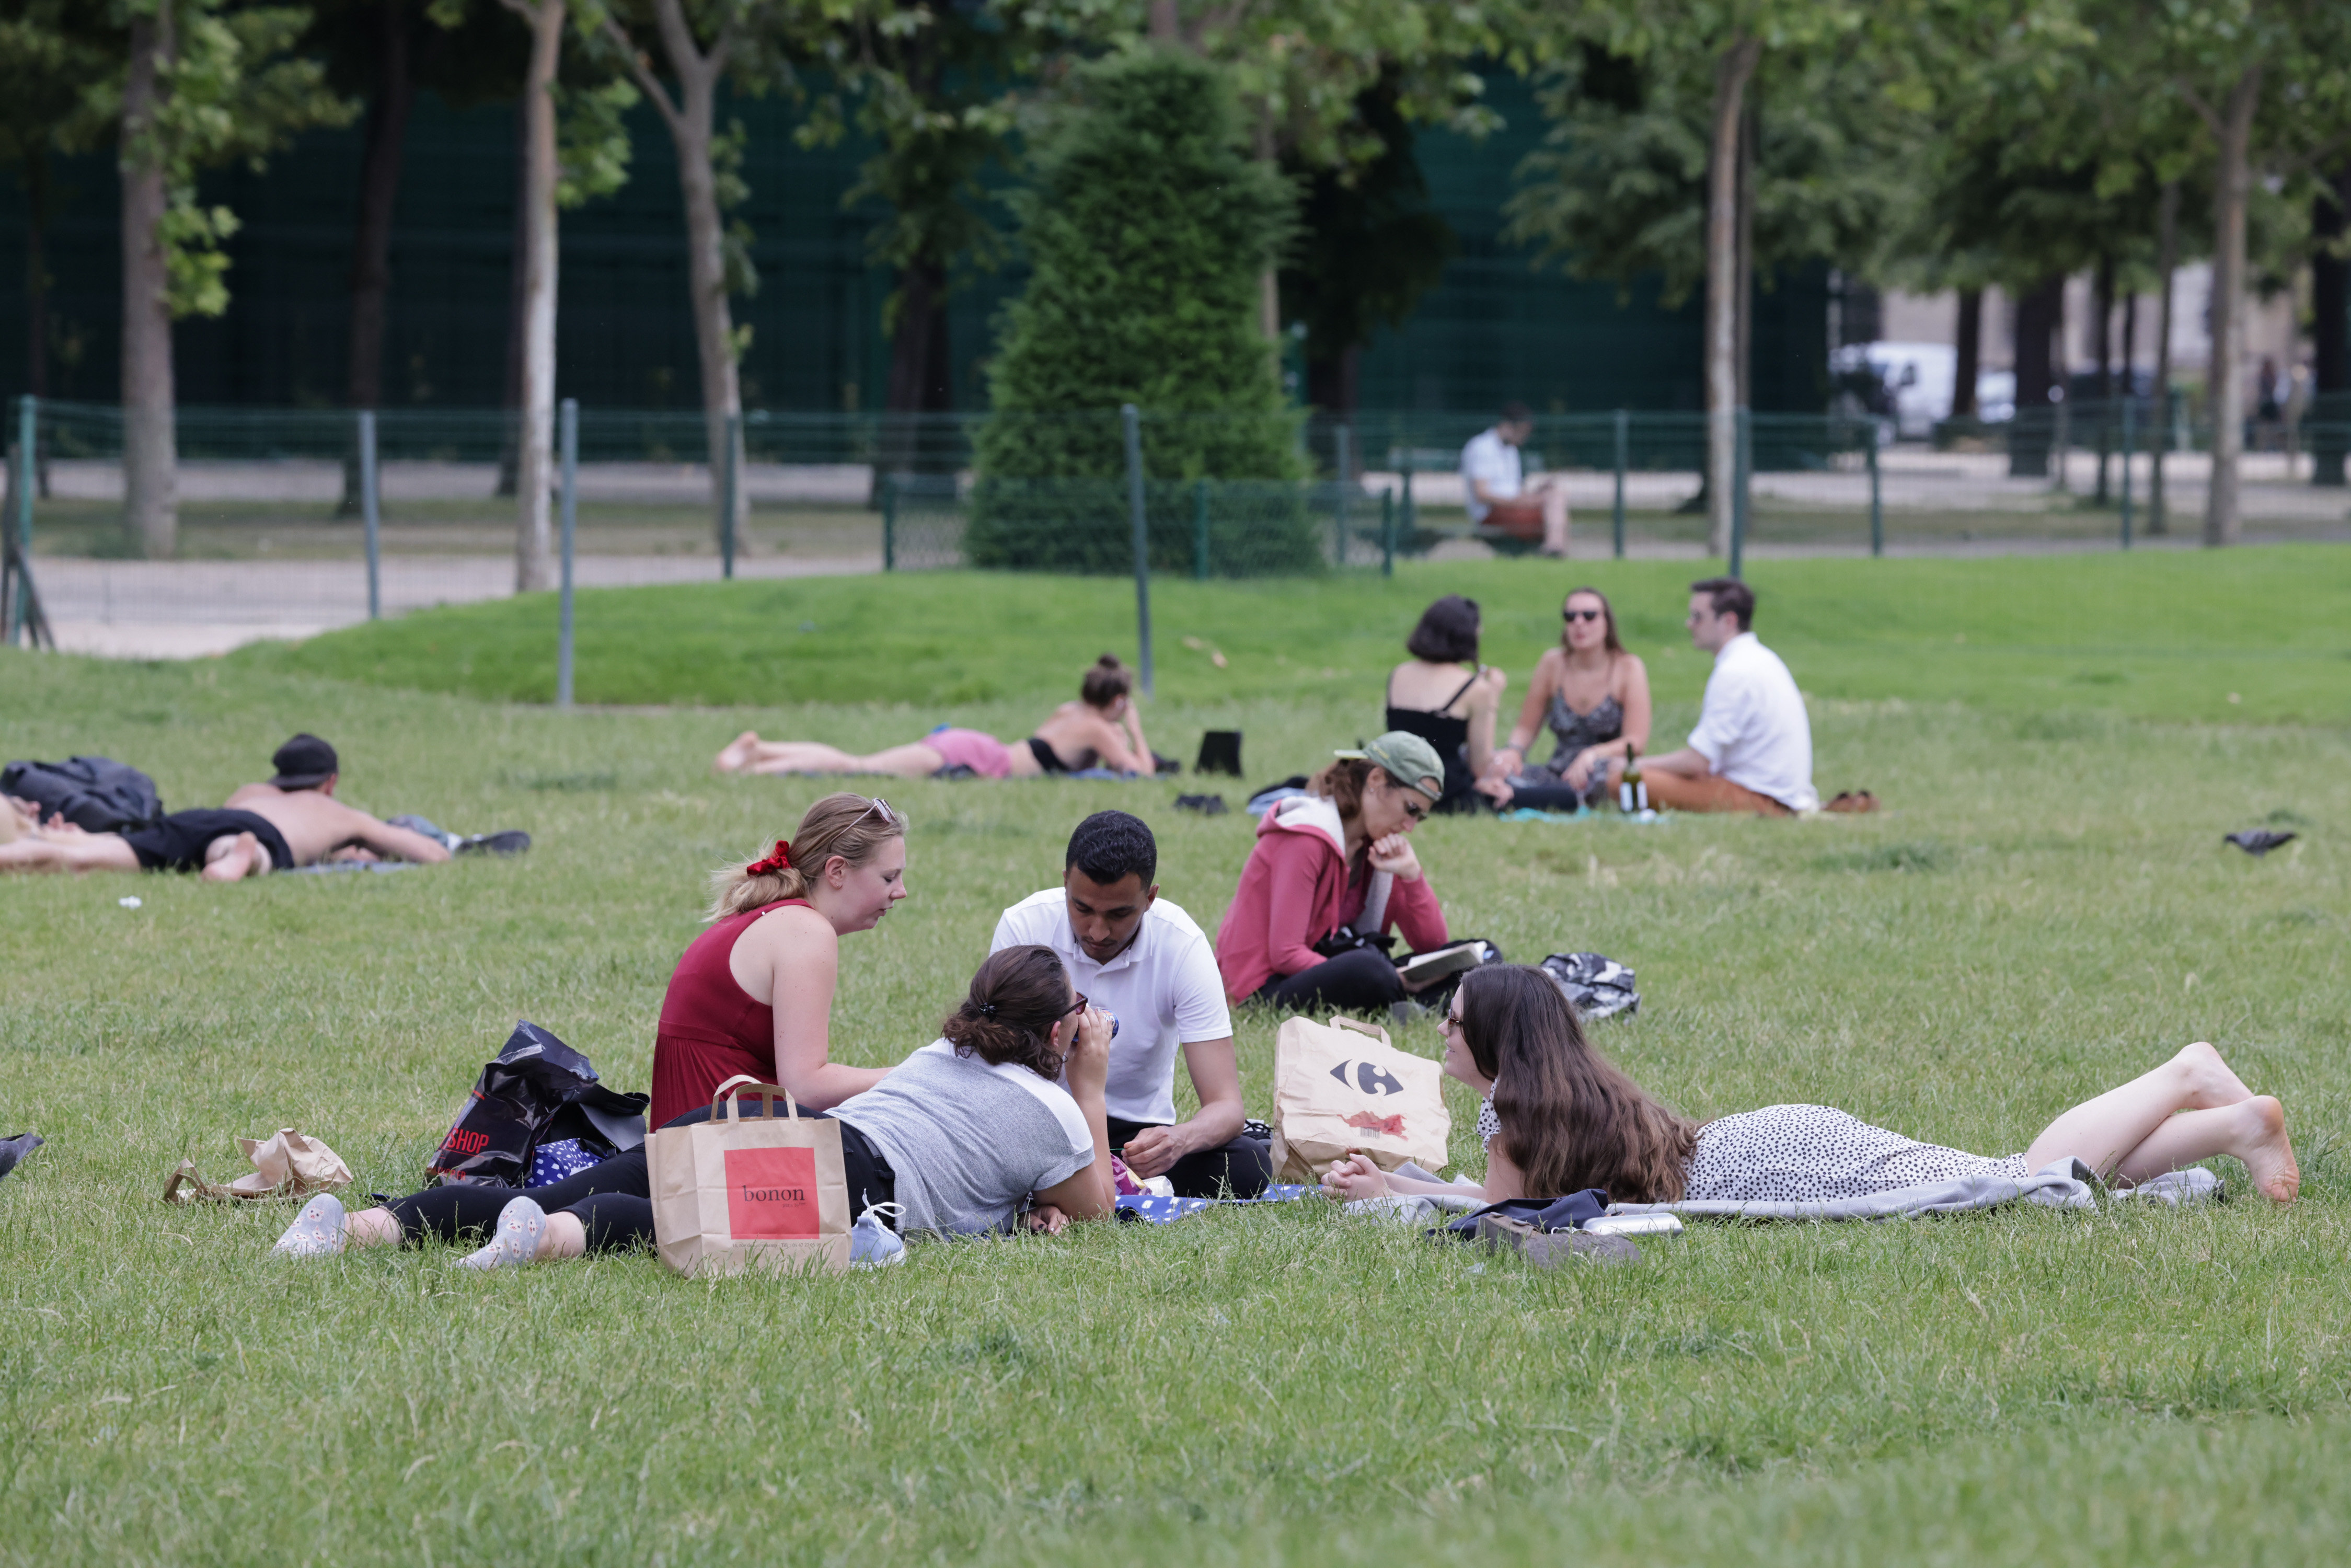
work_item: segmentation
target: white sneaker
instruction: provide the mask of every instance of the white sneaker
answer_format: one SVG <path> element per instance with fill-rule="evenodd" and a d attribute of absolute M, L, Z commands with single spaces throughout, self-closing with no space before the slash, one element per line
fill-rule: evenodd
<path fill-rule="evenodd" d="M 905 1256 L 905 1244 L 886 1222 L 901 1218 L 904 1207 L 896 1203 L 870 1204 L 853 1225 L 852 1232 L 851 1266 L 854 1268 L 878 1268 L 902 1263 Z"/>

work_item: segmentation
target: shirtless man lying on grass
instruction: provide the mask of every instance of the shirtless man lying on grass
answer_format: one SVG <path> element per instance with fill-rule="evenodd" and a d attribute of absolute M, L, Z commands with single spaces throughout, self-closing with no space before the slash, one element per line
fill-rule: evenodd
<path fill-rule="evenodd" d="M 0 872 L 120 871 L 199 871 L 206 881 L 231 882 L 318 862 L 346 852 L 419 862 L 439 862 L 452 858 L 448 847 L 430 836 L 390 824 L 332 799 L 339 776 L 339 758 L 329 742 L 303 733 L 282 746 L 272 759 L 277 774 L 267 781 L 245 785 L 231 794 L 224 807 L 174 812 L 148 826 L 125 832 L 91 832 L 57 818 L 44 824 L 34 803 L 11 800 L 0 816 Z"/>

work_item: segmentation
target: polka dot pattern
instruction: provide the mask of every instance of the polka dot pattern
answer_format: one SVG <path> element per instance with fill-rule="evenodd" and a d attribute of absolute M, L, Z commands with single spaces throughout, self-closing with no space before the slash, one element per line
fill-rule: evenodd
<path fill-rule="evenodd" d="M 1992 1176 L 2021 1179 L 2031 1175 L 2023 1155 L 1991 1157 L 1914 1141 L 1828 1106 L 1787 1103 L 1724 1117 L 1701 1128 L 1688 1168 L 1686 1200 L 1796 1202 L 1841 1199 L 1959 1177 Z"/>

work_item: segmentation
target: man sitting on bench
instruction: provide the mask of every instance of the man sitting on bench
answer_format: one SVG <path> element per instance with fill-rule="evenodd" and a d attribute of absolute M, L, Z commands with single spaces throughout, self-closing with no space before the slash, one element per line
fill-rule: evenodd
<path fill-rule="evenodd" d="M 272 760 L 277 773 L 268 781 L 246 785 L 231 794 L 224 807 L 170 813 L 152 824 L 121 832 L 91 832 L 57 819 L 44 824 L 32 802 L 11 800 L 0 814 L 0 871 L 197 871 L 208 881 L 229 882 L 319 862 L 344 851 L 420 862 L 446 862 L 452 852 L 431 836 L 391 825 L 333 799 L 340 762 L 333 747 L 315 736 L 300 733 L 278 748 Z"/>
<path fill-rule="evenodd" d="M 1520 449 L 1533 431 L 1532 414 L 1523 403 L 1506 403 L 1497 423 L 1464 444 L 1460 465 L 1466 507 L 1472 524 L 1531 541 L 1540 538 L 1542 556 L 1564 559 L 1569 553 L 1571 522 L 1565 492 L 1558 476 L 1540 477 L 1531 488 L 1523 480 Z"/>

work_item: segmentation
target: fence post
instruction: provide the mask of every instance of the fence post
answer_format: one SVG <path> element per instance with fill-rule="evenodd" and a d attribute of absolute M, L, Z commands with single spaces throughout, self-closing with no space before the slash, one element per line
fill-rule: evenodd
<path fill-rule="evenodd" d="M 1195 577 L 1196 580 L 1207 581 L 1210 574 L 1209 490 L 1207 478 L 1202 477 L 1196 480 L 1193 499 L 1194 552 Z"/>
<path fill-rule="evenodd" d="M 1614 415 L 1614 491 L 1612 513 L 1614 557 L 1622 559 L 1625 553 L 1625 489 L 1629 451 L 1629 412 L 1620 407 Z"/>
<path fill-rule="evenodd" d="M 737 532 L 738 509 L 739 456 L 743 428 L 741 413 L 726 415 L 722 500 L 724 510 L 720 529 L 723 580 L 731 580 L 735 574 L 735 561 L 737 545 Z"/>
<path fill-rule="evenodd" d="M 2135 401 L 2126 396 L 2122 413 L 2122 463 L 2120 496 L 2120 549 L 2129 550 L 2133 544 L 2134 499 L 2131 467 L 2136 442 Z"/>
<path fill-rule="evenodd" d="M 884 572 L 894 571 L 894 540 L 899 487 L 899 476 L 893 474 L 884 474 L 883 480 L 883 567 Z"/>
<path fill-rule="evenodd" d="M 2066 454 L 2070 434 L 2070 409 L 2062 400 L 2056 405 L 2054 413 L 2053 472 L 2053 490 L 2063 492 L 2069 488 L 2066 466 Z"/>
<path fill-rule="evenodd" d="M 1124 433 L 1137 604 L 1141 684 L 1145 697 L 1155 695 L 1152 636 L 1148 597 L 1149 549 L 1144 484 L 1140 438 L 1139 410 L 1131 402 L 1121 407 Z"/>
<path fill-rule="evenodd" d="M 1412 460 L 1408 450 L 1403 462 L 1401 524 L 1403 530 L 1409 533 L 1416 529 L 1416 513 L 1414 497 Z"/>
<path fill-rule="evenodd" d="M 380 498 L 376 414 L 373 410 L 361 410 L 357 413 L 360 456 L 360 497 L 363 528 L 367 578 L 368 617 L 371 622 L 381 618 Z"/>
<path fill-rule="evenodd" d="M 576 541 L 579 406 L 576 399 L 564 399 L 559 408 L 560 476 L 560 566 L 559 622 L 556 706 L 561 711 L 573 706 L 574 681 L 574 570 Z"/>
<path fill-rule="evenodd" d="M 1880 424 L 1874 416 L 1865 420 L 1868 435 L 1866 456 L 1869 483 L 1869 509 L 1872 558 L 1883 557 L 1884 537 L 1880 458 Z"/>
<path fill-rule="evenodd" d="M 1389 486 L 1382 490 L 1382 571 L 1384 577 L 1392 578 L 1395 559 L 1395 487 Z"/>
<path fill-rule="evenodd" d="M 1735 410 L 1735 452 L 1729 576 L 1738 580 L 1742 576 L 1743 550 L 1749 522 L 1749 494 L 1751 461 L 1751 412 L 1742 405 Z"/>

